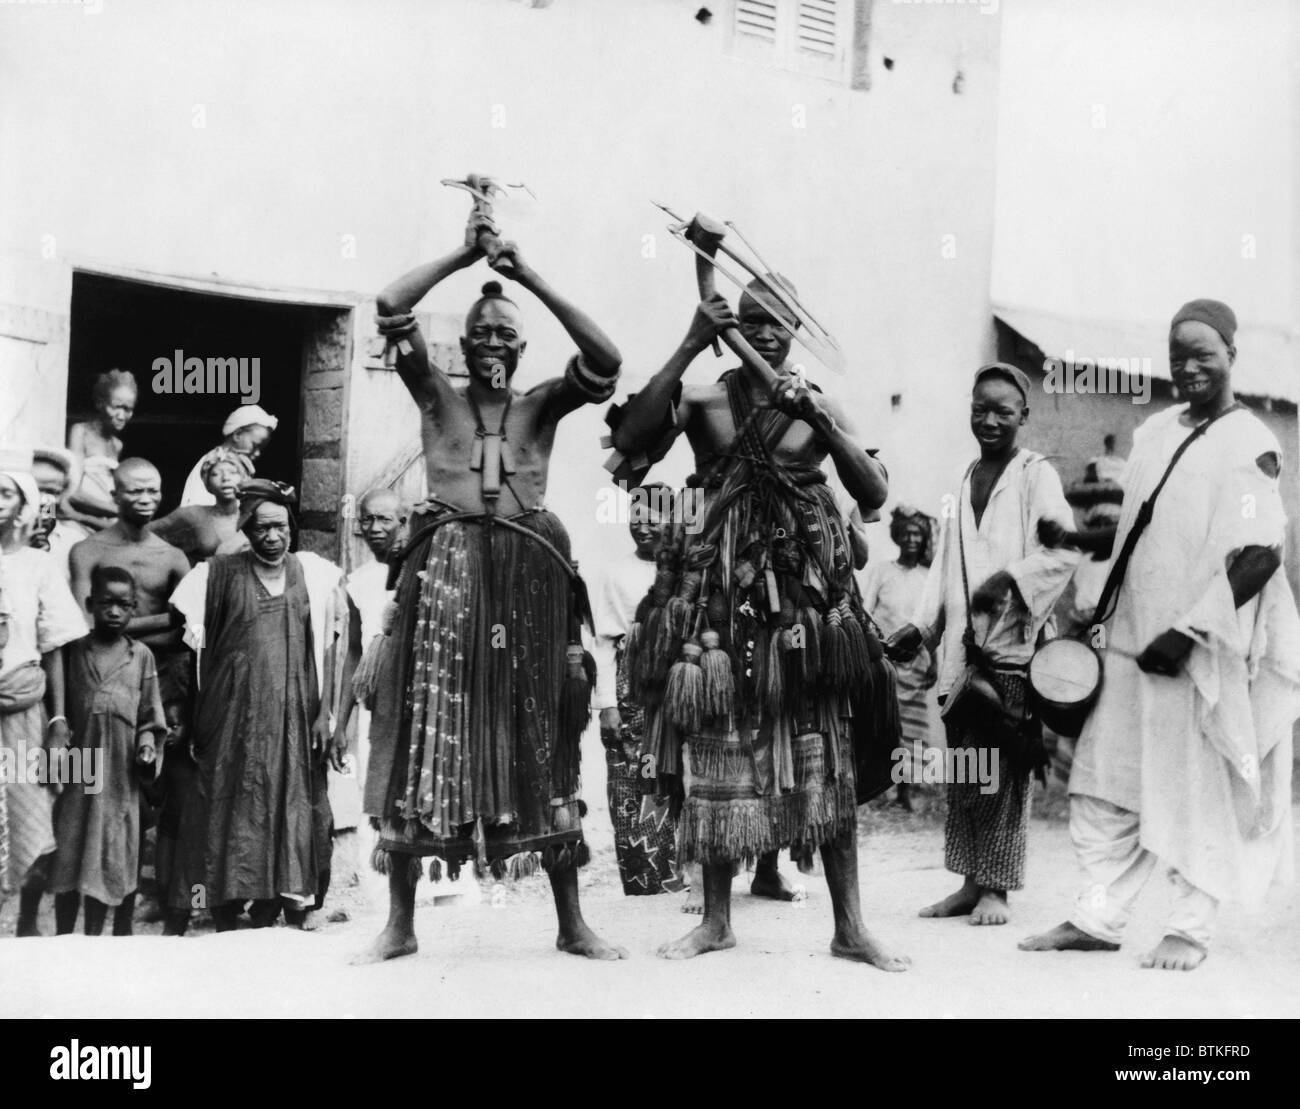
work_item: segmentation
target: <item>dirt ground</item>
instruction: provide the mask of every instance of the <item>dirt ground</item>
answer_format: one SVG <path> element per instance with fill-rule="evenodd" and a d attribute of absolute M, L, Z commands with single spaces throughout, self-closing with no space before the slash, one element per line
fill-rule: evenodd
<path fill-rule="evenodd" d="M 783 857 L 782 872 L 808 888 L 805 902 L 781 905 L 748 896 L 747 878 L 738 879 L 733 922 L 740 946 L 680 964 L 655 957 L 656 945 L 685 931 L 694 921 L 681 913 L 682 895 L 626 898 L 618 884 L 607 815 L 589 787 L 593 807 L 586 826 L 596 854 L 582 876 L 583 905 L 591 925 L 631 953 L 624 963 L 594 963 L 556 952 L 548 885 L 542 875 L 516 883 L 440 884 L 468 894 L 434 903 L 430 883 L 421 883 L 417 955 L 383 965 L 353 968 L 347 958 L 365 946 L 384 922 L 386 895 L 383 880 L 362 869 L 356 885 L 331 894 L 331 904 L 346 909 L 349 919 L 307 934 L 284 927 L 215 935 L 205 923 L 186 939 L 163 938 L 154 923 L 130 939 L 65 937 L 15 941 L 13 902 L 0 915 L 0 1017 L 390 1017 L 394 1016 L 527 1017 L 1289 1017 L 1300 1015 L 1300 902 L 1292 892 L 1276 894 L 1262 912 L 1224 908 L 1218 941 L 1208 961 L 1193 974 L 1141 970 L 1136 957 L 1159 939 L 1169 891 L 1159 877 L 1146 890 L 1120 953 L 1020 953 L 1015 940 L 1063 920 L 1077 880 L 1061 794 L 1038 795 L 1031 831 L 1028 889 L 1012 898 L 1013 921 L 1008 927 L 973 928 L 962 920 L 920 921 L 915 910 L 954 889 L 957 880 L 943 869 L 941 803 L 919 816 L 879 804 L 861 810 L 861 874 L 868 925 L 915 962 L 909 973 L 891 975 L 830 957 L 830 901 L 821 875 L 803 876 Z M 599 763 L 583 776 L 604 784 Z M 53 932 L 47 898 L 41 927 Z"/>

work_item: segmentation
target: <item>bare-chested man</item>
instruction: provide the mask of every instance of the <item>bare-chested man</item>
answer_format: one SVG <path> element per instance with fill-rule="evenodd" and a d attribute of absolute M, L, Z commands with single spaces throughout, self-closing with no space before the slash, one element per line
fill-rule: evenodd
<path fill-rule="evenodd" d="M 820 848 L 834 909 L 833 954 L 894 971 L 906 969 L 908 959 L 892 954 L 864 928 L 858 890 L 855 792 L 848 701 L 872 673 L 889 671 L 857 598 L 849 536 L 821 465 L 829 455 L 847 492 L 866 511 L 880 506 L 888 495 L 885 470 L 859 443 L 854 423 L 842 405 L 805 387 L 786 364 L 797 321 L 752 284 L 734 314 L 720 295 L 699 304 L 686 336 L 665 365 L 615 419 L 613 443 L 622 454 L 662 456 L 667 442 L 683 430 L 696 456 L 698 487 L 704 491 L 703 511 L 684 539 L 677 566 L 663 557 L 643 629 L 669 627 L 670 636 L 644 634 L 641 683 L 650 720 L 646 734 L 662 736 L 654 762 L 665 791 L 678 788 L 689 767 L 679 834 L 683 861 L 703 862 L 704 917 L 699 927 L 659 951 L 668 958 L 686 958 L 736 945 L 729 918 L 733 862 L 772 855 L 782 847 Z M 778 376 L 775 397 L 749 367 L 730 371 L 710 385 L 681 387 L 683 373 L 720 330 L 735 327 Z M 685 663 L 705 652 L 704 712 L 677 696 L 667 667 L 680 649 Z"/>
<path fill-rule="evenodd" d="M 116 523 L 74 545 L 69 556 L 74 598 L 90 597 L 90 572 L 96 565 L 121 567 L 131 573 L 137 583 L 137 610 L 125 632 L 152 649 L 157 654 L 181 649 L 180 629 L 170 613 L 168 601 L 177 584 L 191 568 L 182 551 L 146 529 L 156 513 L 161 500 L 161 477 L 155 466 L 144 459 L 133 458 L 122 461 L 114 473 L 113 498 L 119 512 Z"/>
<path fill-rule="evenodd" d="M 586 403 L 601 403 L 611 396 L 619 371 L 620 353 L 593 321 L 553 290 L 524 260 L 515 245 L 496 242 L 489 265 L 530 292 L 555 315 L 579 349 L 562 374 L 520 394 L 510 384 L 526 345 L 520 311 L 493 281 L 468 313 L 461 343 L 471 379 L 459 389 L 431 362 L 411 310 L 440 281 L 484 257 L 479 233 L 496 231 L 485 216 L 473 215 L 461 247 L 395 281 L 377 298 L 381 330 L 398 344 L 397 369 L 420 410 L 429 499 L 413 513 L 397 589 L 397 616 L 386 646 L 375 695 L 365 809 L 381 821 L 377 860 L 388 869 L 391 901 L 389 921 L 363 962 L 414 953 L 414 885 L 421 856 L 439 856 L 454 873 L 466 860 L 515 874 L 531 866 L 537 852 L 550 877 L 559 921 L 558 949 L 598 959 L 621 959 L 627 953 L 597 937 L 580 915 L 576 867 L 588 858 L 579 816 L 577 739 L 590 714 L 565 710 L 571 680 L 582 675 L 577 596 L 567 534 L 560 520 L 542 507 L 556 427 L 563 417 Z"/>

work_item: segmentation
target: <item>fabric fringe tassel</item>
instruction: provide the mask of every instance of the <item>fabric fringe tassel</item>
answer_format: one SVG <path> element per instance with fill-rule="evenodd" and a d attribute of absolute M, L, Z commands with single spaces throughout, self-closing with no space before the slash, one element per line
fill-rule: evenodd
<path fill-rule="evenodd" d="M 701 637 L 703 652 L 700 662 L 703 678 L 704 713 L 707 717 L 728 722 L 733 713 L 735 702 L 735 685 L 731 659 L 721 648 L 721 638 L 715 630 L 704 631 Z"/>
<path fill-rule="evenodd" d="M 655 777 L 675 776 L 681 774 L 680 733 L 676 726 L 667 718 L 666 707 L 662 705 L 646 711 L 646 723 L 644 735 L 644 751 L 651 756 Z"/>
<path fill-rule="evenodd" d="M 704 778 L 734 780 L 744 773 L 746 766 L 753 759 L 750 749 L 737 743 L 731 743 L 721 740 L 696 740 L 690 742 L 690 758 L 692 775 Z"/>
<path fill-rule="evenodd" d="M 375 635 L 367 645 L 353 675 L 351 691 L 352 700 L 370 706 L 377 688 L 379 674 L 389 636 L 385 635 Z"/>
<path fill-rule="evenodd" d="M 828 784 L 825 790 L 795 793 L 780 797 L 715 802 L 687 799 L 679 823 L 678 840 L 679 860 L 716 864 L 740 860 L 749 864 L 755 857 L 796 844 L 812 847 L 837 841 L 856 826 L 856 796 L 851 782 L 843 779 Z"/>
<path fill-rule="evenodd" d="M 793 790 L 795 783 L 794 774 L 793 737 L 788 714 L 782 713 L 774 718 L 772 732 L 772 756 L 774 777 L 779 791 Z"/>
<path fill-rule="evenodd" d="M 590 721 L 593 683 L 594 659 L 579 645 L 570 645 L 566 651 L 567 671 L 560 697 L 557 739 L 552 772 L 559 792 L 566 795 L 576 791 L 580 765 L 580 739 Z"/>
<path fill-rule="evenodd" d="M 747 679 L 747 690 L 750 700 L 761 703 L 767 689 L 769 634 L 765 628 L 757 628 L 753 636 L 754 645 L 750 662 L 750 673 Z M 774 634 L 779 636 L 779 630 L 774 630 Z"/>
<path fill-rule="evenodd" d="M 802 635 L 802 648 L 798 657 L 801 677 L 806 686 L 817 681 L 822 669 L 821 616 L 813 607 L 804 607 L 797 611 L 796 624 Z"/>
<path fill-rule="evenodd" d="M 781 715 L 784 707 L 785 683 L 784 663 L 785 659 L 785 639 L 788 629 L 780 628 L 772 630 L 768 643 L 767 657 L 765 670 L 766 688 L 765 704 L 768 712 L 775 717 Z"/>
<path fill-rule="evenodd" d="M 897 694 L 897 679 L 893 664 L 887 659 L 882 657 L 872 665 L 873 686 L 871 702 L 872 710 L 872 726 L 876 744 L 895 750 L 901 742 L 902 732 L 901 712 Z"/>
<path fill-rule="evenodd" d="M 688 736 L 697 734 L 701 727 L 705 711 L 704 674 L 700 664 L 702 649 L 700 644 L 692 639 L 682 644 L 680 659 L 672 667 L 668 677 L 665 693 L 664 707 L 670 721 L 676 725 Z"/>
<path fill-rule="evenodd" d="M 681 575 L 678 592 L 670 599 L 666 607 L 666 617 L 673 636 L 679 639 L 684 639 L 691 634 L 695 603 L 702 588 L 703 574 L 696 570 L 689 570 Z"/>
<path fill-rule="evenodd" d="M 824 684 L 831 689 L 841 693 L 849 687 L 852 677 L 851 645 L 838 609 L 833 608 L 827 613 L 822 632 L 822 676 Z"/>
<path fill-rule="evenodd" d="M 549 874 L 586 866 L 590 860 L 590 852 L 585 842 L 580 840 L 571 845 L 565 844 L 557 850 L 556 845 L 548 845 L 541 854 L 541 867 Z"/>
<path fill-rule="evenodd" d="M 386 876 L 392 875 L 395 866 L 406 865 L 409 885 L 414 886 L 423 874 L 423 862 L 421 856 L 393 852 L 376 845 L 371 854 L 370 865 L 376 873 Z"/>
<path fill-rule="evenodd" d="M 429 866 L 429 877 L 432 882 L 437 882 L 441 881 L 443 874 L 443 869 L 442 860 L 436 856 L 431 859 Z"/>
<path fill-rule="evenodd" d="M 623 660 L 625 671 L 629 677 L 630 684 L 635 682 L 632 676 L 638 673 L 644 640 L 644 625 L 638 620 L 631 625 L 623 644 L 624 653 Z M 636 688 L 633 683 L 634 693 Z"/>
<path fill-rule="evenodd" d="M 869 670 L 870 658 L 865 632 L 860 623 L 844 603 L 841 609 L 843 617 L 843 626 L 849 644 L 850 684 L 858 684 L 865 680 Z"/>

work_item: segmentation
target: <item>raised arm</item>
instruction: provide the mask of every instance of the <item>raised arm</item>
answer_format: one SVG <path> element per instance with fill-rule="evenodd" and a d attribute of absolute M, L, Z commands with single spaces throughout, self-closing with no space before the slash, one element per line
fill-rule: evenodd
<path fill-rule="evenodd" d="M 698 305 L 686 334 L 663 367 L 652 377 L 649 383 L 624 405 L 621 421 L 611 435 L 613 446 L 625 455 L 637 455 L 652 447 L 663 434 L 685 371 L 723 327 L 739 326 L 730 307 L 720 294 L 715 294 Z"/>
<path fill-rule="evenodd" d="M 618 374 L 621 364 L 621 354 L 611 340 L 593 320 L 549 285 L 541 275 L 524 261 L 515 242 L 505 242 L 488 263 L 494 270 L 532 292 L 560 322 L 579 349 L 588 368 L 599 377 L 613 377 Z"/>
<path fill-rule="evenodd" d="M 430 363 L 425 342 L 411 314 L 415 306 L 436 286 L 452 274 L 473 264 L 484 255 L 478 244 L 479 233 L 484 230 L 495 230 L 490 218 L 474 212 L 467 223 L 464 242 L 450 253 L 441 258 L 413 269 L 387 286 L 376 298 L 380 331 L 398 344 L 397 371 L 417 404 L 423 407 L 436 403 L 443 392 L 451 389 L 450 382 L 442 371 Z"/>
<path fill-rule="evenodd" d="M 621 355 L 614 343 L 589 316 L 559 293 L 525 261 L 515 243 L 505 241 L 489 259 L 489 264 L 495 271 L 533 293 L 562 325 L 579 350 L 580 357 L 557 386 L 547 406 L 550 418 L 556 418 L 586 403 L 599 403 L 610 399 L 620 371 Z"/>
<path fill-rule="evenodd" d="M 845 489 L 863 511 L 871 511 L 883 505 L 888 495 L 888 476 L 884 466 L 861 446 L 856 425 L 844 407 L 824 394 L 815 392 L 793 377 L 782 383 L 774 397 L 776 406 L 804 420 L 817 432 L 835 466 L 837 474 Z"/>

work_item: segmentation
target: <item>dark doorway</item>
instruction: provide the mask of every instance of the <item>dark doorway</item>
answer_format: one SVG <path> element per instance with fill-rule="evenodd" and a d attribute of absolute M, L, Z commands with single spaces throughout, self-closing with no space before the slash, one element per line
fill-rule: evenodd
<path fill-rule="evenodd" d="M 135 416 L 123 434 L 124 457 L 141 456 L 157 465 L 163 477 L 163 514 L 178 505 L 186 477 L 201 455 L 220 441 L 222 425 L 230 412 L 244 403 L 237 394 L 158 394 L 152 389 L 154 360 L 183 350 L 185 358 L 260 358 L 260 405 L 280 421 L 257 464 L 258 475 L 302 486 L 303 378 L 314 309 L 310 306 L 196 292 L 87 273 L 73 273 L 67 408 L 69 424 L 93 415 L 92 387 L 98 374 L 112 367 L 132 371 L 140 388 Z"/>

